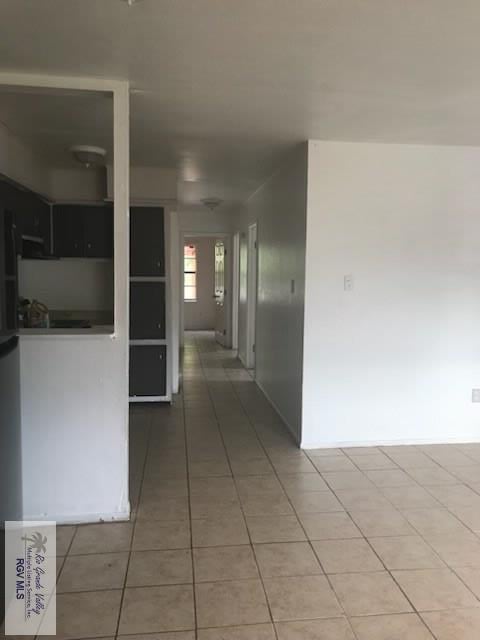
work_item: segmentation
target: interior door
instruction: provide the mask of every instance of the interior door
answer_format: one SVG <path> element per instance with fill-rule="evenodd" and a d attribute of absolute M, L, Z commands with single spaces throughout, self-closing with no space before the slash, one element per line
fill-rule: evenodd
<path fill-rule="evenodd" d="M 226 300 L 227 292 L 225 286 L 225 268 L 226 254 L 225 243 L 221 240 L 217 240 L 215 244 L 215 286 L 214 295 L 216 303 L 215 334 L 217 342 L 227 347 L 227 323 Z"/>

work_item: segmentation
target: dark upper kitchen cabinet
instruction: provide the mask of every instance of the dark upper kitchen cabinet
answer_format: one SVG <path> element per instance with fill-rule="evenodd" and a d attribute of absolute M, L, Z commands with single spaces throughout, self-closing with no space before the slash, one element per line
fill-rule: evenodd
<path fill-rule="evenodd" d="M 165 277 L 164 241 L 164 209 L 157 207 L 131 207 L 130 212 L 130 275 L 134 277 L 149 276 Z"/>
<path fill-rule="evenodd" d="M 143 282 L 132 281 L 130 284 L 130 340 L 136 340 L 153 339 L 162 340 L 166 338 L 165 323 L 165 282 Z"/>
<path fill-rule="evenodd" d="M 113 209 L 110 205 L 103 207 L 88 207 L 84 213 L 84 224 L 85 254 L 88 257 L 113 257 Z"/>
<path fill-rule="evenodd" d="M 14 217 L 15 227 L 16 246 L 19 253 L 22 251 L 22 236 L 26 236 L 36 238 L 43 242 L 44 249 L 43 253 L 46 254 L 50 253 L 51 247 L 51 226 L 50 205 L 44 201 L 37 195 L 25 189 L 6 181 L 0 181 L 0 205 L 12 213 Z"/>
<path fill-rule="evenodd" d="M 53 210 L 54 254 L 59 257 L 85 257 L 108 258 L 113 257 L 113 208 L 109 206 L 65 205 L 54 205 Z"/>
<path fill-rule="evenodd" d="M 85 255 L 82 211 L 84 207 L 79 207 L 72 205 L 58 205 L 53 207 L 53 251 L 56 256 L 63 257 L 81 257 Z"/>

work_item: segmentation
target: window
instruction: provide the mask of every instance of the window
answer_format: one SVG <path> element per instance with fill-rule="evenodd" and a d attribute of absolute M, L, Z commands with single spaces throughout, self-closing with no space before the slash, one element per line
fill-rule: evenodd
<path fill-rule="evenodd" d="M 197 300 L 197 293 L 196 289 L 197 279 L 197 262 L 196 249 L 195 245 L 184 245 L 184 301 L 188 301 L 192 302 Z"/>

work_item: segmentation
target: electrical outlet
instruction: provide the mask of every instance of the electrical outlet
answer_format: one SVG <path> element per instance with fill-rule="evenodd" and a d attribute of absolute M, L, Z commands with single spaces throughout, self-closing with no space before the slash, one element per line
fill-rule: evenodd
<path fill-rule="evenodd" d="M 480 389 L 472 389 L 472 402 L 475 403 L 480 403 Z"/>

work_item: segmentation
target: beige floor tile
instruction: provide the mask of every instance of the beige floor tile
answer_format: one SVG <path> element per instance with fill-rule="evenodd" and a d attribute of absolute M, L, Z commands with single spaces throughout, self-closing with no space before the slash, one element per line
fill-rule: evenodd
<path fill-rule="evenodd" d="M 69 549 L 73 538 L 77 528 L 78 527 L 66 525 L 68 526 L 58 526 L 56 529 L 56 555 L 61 556 L 65 556 Z"/>
<path fill-rule="evenodd" d="M 316 473 L 316 470 L 312 463 L 306 458 L 301 458 L 286 460 L 271 460 L 275 470 L 279 474 L 302 473 Z"/>
<path fill-rule="evenodd" d="M 356 640 L 346 619 L 342 618 L 337 619 L 300 621 L 286 622 L 279 622 L 275 624 L 277 632 L 278 640 Z"/>
<path fill-rule="evenodd" d="M 184 497 L 188 496 L 188 485 L 185 477 L 178 477 L 164 477 L 144 480 L 142 487 L 141 498 L 150 500 L 159 499 L 167 497 Z"/>
<path fill-rule="evenodd" d="M 411 469 L 415 469 L 438 468 L 438 465 L 434 461 L 421 451 L 417 451 L 410 449 L 408 453 L 400 452 L 401 451 L 396 452 L 390 451 L 391 447 L 386 447 L 385 452 L 400 468 L 408 470 Z"/>
<path fill-rule="evenodd" d="M 469 533 L 466 528 L 454 515 L 445 509 L 438 509 L 404 510 L 403 514 L 409 522 L 422 536 L 427 537 L 434 535 L 462 534 Z"/>
<path fill-rule="evenodd" d="M 362 488 L 371 489 L 375 487 L 363 472 L 359 471 L 340 471 L 336 472 L 323 473 L 322 476 L 333 491 L 352 489 L 358 489 Z"/>
<path fill-rule="evenodd" d="M 434 640 L 429 630 L 419 616 L 415 614 L 397 614 L 395 615 L 387 615 L 353 618 L 351 619 L 351 623 L 358 639 L 359 640 Z"/>
<path fill-rule="evenodd" d="M 455 569 L 455 573 L 459 576 L 472 592 L 480 599 L 480 568 L 475 568 L 465 567 Z"/>
<path fill-rule="evenodd" d="M 366 541 L 362 539 L 351 539 L 349 540 L 334 540 L 314 541 L 312 545 L 320 561 L 322 567 L 327 574 L 346 573 L 377 571 L 382 571 L 384 567 Z"/>
<path fill-rule="evenodd" d="M 174 521 L 166 522 L 151 520 L 139 520 L 136 524 L 132 547 L 135 550 L 183 549 L 190 548 L 190 523 L 187 521 Z"/>
<path fill-rule="evenodd" d="M 436 640 L 477 640 L 480 636 L 480 610 L 476 609 L 469 609 L 465 610 L 432 612 L 422 614 L 423 619 L 435 635 Z"/>
<path fill-rule="evenodd" d="M 411 612 L 412 608 L 390 575 L 386 572 L 373 573 L 339 574 L 330 576 L 333 587 L 339 599 L 347 614 L 351 616 L 390 614 Z"/>
<path fill-rule="evenodd" d="M 257 624 L 244 626 L 226 627 L 215 629 L 199 629 L 198 634 L 198 640 L 276 640 L 273 625 L 269 624 Z M 164 640 L 159 638 L 158 640 Z"/>
<path fill-rule="evenodd" d="M 181 550 L 168 550 L 138 551 L 132 552 L 127 575 L 127 587 L 136 587 L 175 584 L 186 584 L 192 582 L 192 564 L 191 553 L 189 549 Z"/>
<path fill-rule="evenodd" d="M 329 490 L 329 487 L 319 474 L 313 474 L 309 473 L 305 474 L 288 474 L 280 475 L 279 478 L 287 494 L 298 492 L 312 492 Z"/>
<path fill-rule="evenodd" d="M 195 629 L 193 590 L 191 585 L 175 586 L 162 586 L 139 588 L 127 588 L 125 592 L 120 621 L 119 634 L 142 634 L 166 631 L 178 631 Z"/>
<path fill-rule="evenodd" d="M 256 557 L 261 574 L 263 578 L 308 575 L 321 574 L 322 570 L 314 553 L 310 545 L 305 542 L 292 542 L 288 543 L 258 544 L 254 547 Z"/>
<path fill-rule="evenodd" d="M 235 477 L 262 475 L 267 475 L 274 474 L 274 470 L 267 458 L 258 458 L 260 459 L 244 460 L 237 460 L 231 459 L 230 463 L 231 465 L 232 471 Z"/>
<path fill-rule="evenodd" d="M 105 523 L 103 524 L 96 524 L 79 526 L 70 550 L 70 555 L 75 554 L 106 553 L 129 551 L 133 529 L 132 523 Z"/>
<path fill-rule="evenodd" d="M 172 521 L 189 520 L 189 515 L 188 498 L 167 498 L 152 501 L 148 501 L 141 500 L 138 512 L 138 518 L 143 520 L 147 519 L 151 520 Z"/>
<path fill-rule="evenodd" d="M 193 631 L 170 632 L 151 634 L 134 634 L 126 636 L 117 635 L 117 638 L 123 638 L 123 640 L 195 640 L 195 632 Z"/>
<path fill-rule="evenodd" d="M 240 503 L 237 497 L 227 498 L 215 498 L 205 495 L 195 495 L 190 497 L 191 519 L 213 518 L 221 518 L 240 517 L 242 513 Z"/>
<path fill-rule="evenodd" d="M 293 515 L 294 511 L 286 495 L 275 493 L 262 493 L 264 494 L 250 495 L 246 497 L 241 497 L 241 502 L 243 511 L 246 516 L 268 516 Z"/>
<path fill-rule="evenodd" d="M 465 567 L 471 567 L 480 568 L 480 539 L 472 533 L 467 533 L 463 534 L 428 536 L 428 542 L 440 556 L 449 566 L 454 568 Z"/>
<path fill-rule="evenodd" d="M 410 469 L 408 472 L 411 477 L 422 486 L 441 486 L 458 484 L 458 479 L 456 478 L 444 469 L 440 467 L 428 467 L 424 468 Z"/>
<path fill-rule="evenodd" d="M 362 535 L 347 513 L 337 512 L 335 513 L 309 514 L 300 514 L 300 520 L 310 540 L 339 539 L 360 538 Z"/>
<path fill-rule="evenodd" d="M 340 471 L 353 471 L 357 469 L 355 465 L 347 456 L 340 456 L 326 456 L 316 457 L 310 456 L 311 462 L 319 472 Z"/>
<path fill-rule="evenodd" d="M 237 497 L 236 487 L 232 477 L 229 476 L 225 477 L 194 477 L 190 479 L 190 496 L 207 496 L 211 498 L 228 499 Z"/>
<path fill-rule="evenodd" d="M 193 556 L 196 582 L 210 582 L 222 580 L 228 580 L 258 578 L 258 572 L 252 548 L 246 545 L 244 546 L 232 546 L 220 547 L 198 548 L 194 549 Z"/>
<path fill-rule="evenodd" d="M 415 535 L 416 531 L 408 522 L 402 514 L 393 508 L 376 511 L 362 511 L 358 512 L 354 510 L 349 511 L 351 517 L 363 534 L 367 537 L 396 536 L 405 535 Z"/>
<path fill-rule="evenodd" d="M 256 543 L 279 542 L 288 542 L 303 541 L 307 538 L 296 516 L 292 516 L 248 516 L 246 519 L 252 542 Z"/>
<path fill-rule="evenodd" d="M 109 590 L 123 588 L 128 559 L 128 553 L 107 553 L 101 554 L 70 556 L 66 558 L 57 587 L 58 593 L 84 591 Z"/>
<path fill-rule="evenodd" d="M 243 516 L 238 516 L 231 518 L 208 518 L 196 520 L 192 520 L 192 543 L 194 547 L 202 547 L 249 544 L 249 538 L 246 525 Z"/>
<path fill-rule="evenodd" d="M 378 489 L 374 488 L 375 489 L 360 489 L 338 490 L 335 493 L 340 501 L 347 510 L 355 509 L 357 511 L 365 511 L 378 510 L 388 508 L 391 506 L 388 500 L 382 495 Z"/>
<path fill-rule="evenodd" d="M 237 581 L 200 583 L 195 586 L 197 614 L 197 623 L 199 628 L 205 628 L 269 622 L 270 618 L 261 580 L 238 580 Z"/>
<path fill-rule="evenodd" d="M 440 487 L 429 487 L 429 492 L 443 505 L 449 508 L 465 507 L 480 510 L 480 495 L 467 486 L 460 484 Z"/>
<path fill-rule="evenodd" d="M 226 459 L 225 460 L 207 461 L 190 462 L 189 467 L 189 471 L 190 477 L 210 477 L 231 475 L 230 467 Z"/>
<path fill-rule="evenodd" d="M 396 469 L 375 470 L 365 471 L 365 475 L 372 481 L 375 486 L 380 487 L 392 487 L 411 486 L 415 486 L 416 484 L 415 480 L 402 469 L 395 468 Z"/>
<path fill-rule="evenodd" d="M 392 572 L 394 577 L 417 611 L 428 611 L 474 607 L 480 607 L 480 603 L 475 597 L 452 571 L 448 569 L 425 569 L 427 570 L 399 571 Z"/>
<path fill-rule="evenodd" d="M 294 508 L 297 513 L 318 513 L 327 512 L 344 511 L 344 508 L 332 491 L 328 490 L 326 491 L 297 491 L 288 493 L 290 500 Z"/>
<path fill-rule="evenodd" d="M 397 465 L 388 456 L 381 452 L 363 455 L 350 454 L 350 457 L 355 464 L 359 469 L 364 471 L 396 469 Z"/>
<path fill-rule="evenodd" d="M 369 538 L 370 543 L 385 565 L 387 569 L 391 570 L 412 569 L 424 569 L 445 568 L 445 564 L 420 536 L 401 536 L 397 537 Z"/>
<path fill-rule="evenodd" d="M 121 600 L 121 590 L 102 591 L 62 594 L 57 595 L 57 617 L 56 638 L 81 638 L 104 637 L 115 635 Z"/>
<path fill-rule="evenodd" d="M 264 475 L 260 476 L 248 476 L 236 478 L 235 483 L 238 493 L 241 498 L 245 498 L 253 495 L 269 493 L 272 494 L 276 493 L 282 495 L 284 494 L 282 487 L 276 476 L 268 475 Z"/>
<path fill-rule="evenodd" d="M 301 577 L 288 577 L 268 578 L 264 580 L 265 589 L 274 621 L 298 620 L 335 617 L 341 615 L 342 610 L 325 576 L 303 576 Z"/>
<path fill-rule="evenodd" d="M 451 507 L 450 510 L 466 527 L 472 530 L 478 534 L 480 531 L 480 510 L 469 507 Z"/>
<path fill-rule="evenodd" d="M 439 507 L 439 502 L 422 487 L 392 487 L 388 488 L 383 488 L 382 492 L 395 508 L 403 510 L 410 509 L 435 508 Z"/>

